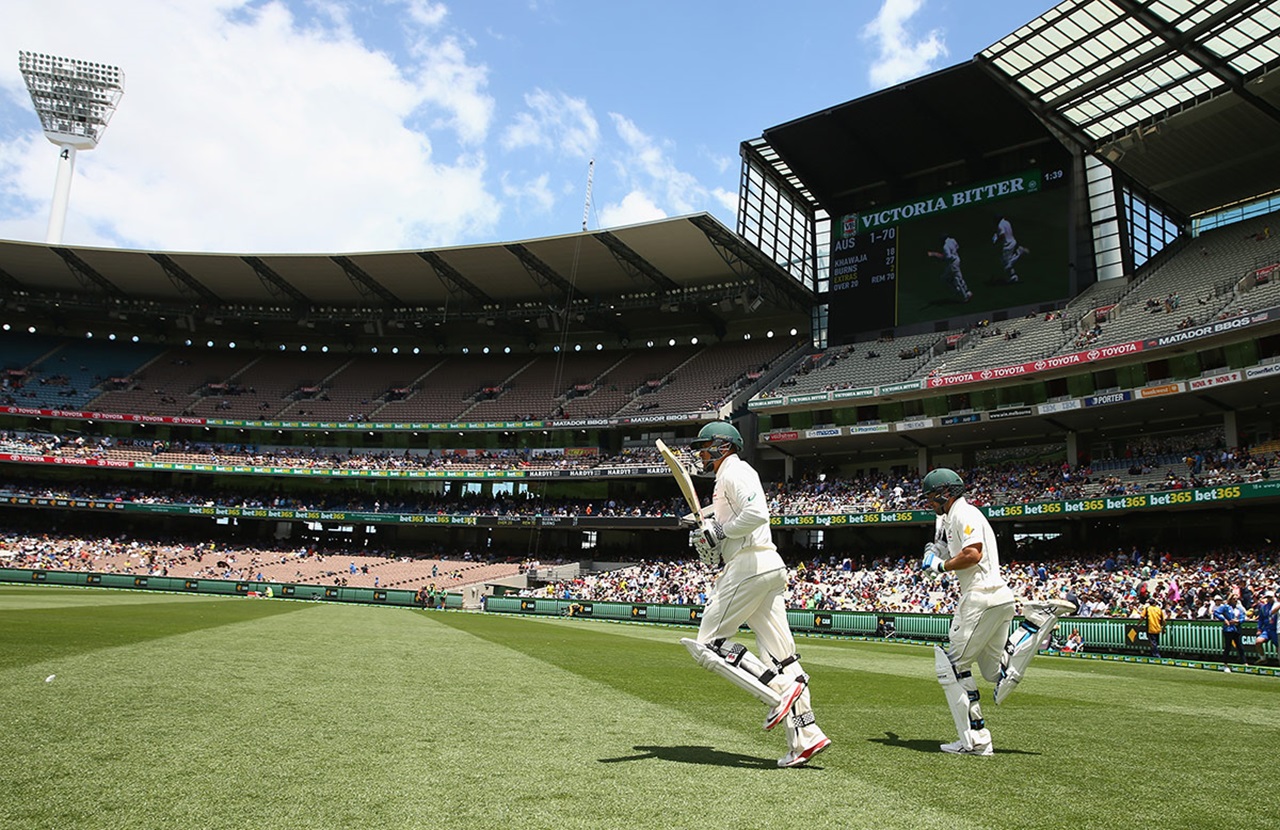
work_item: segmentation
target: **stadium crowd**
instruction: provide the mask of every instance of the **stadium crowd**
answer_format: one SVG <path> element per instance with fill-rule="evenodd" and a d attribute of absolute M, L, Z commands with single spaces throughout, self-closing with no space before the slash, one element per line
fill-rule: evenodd
<path fill-rule="evenodd" d="M 21 455 L 63 458 L 134 460 L 142 453 L 147 461 L 265 467 L 297 467 L 326 470 L 453 470 L 587 469 L 599 467 L 660 466 L 663 462 L 656 448 L 647 445 L 625 448 L 615 454 L 605 454 L 595 447 L 578 448 L 510 449 L 361 450 L 356 448 L 273 446 L 204 442 L 187 440 L 165 441 L 145 437 L 131 438 L 20 432 L 0 432 L 0 452 Z"/>
<path fill-rule="evenodd" d="M 957 469 L 966 481 L 969 501 L 979 505 L 1000 505 L 1173 490 L 1269 479 L 1280 462 L 1280 453 L 1255 453 L 1244 447 L 1226 447 L 1219 430 L 1160 438 L 1137 437 L 1118 445 L 1112 455 L 1072 466 L 1049 450 L 1043 460 L 1006 460 L 997 452 L 987 453 L 977 466 Z M 263 492 L 281 488 L 254 482 L 237 491 L 209 488 L 183 490 L 83 483 L 52 485 L 14 479 L 0 482 L 0 487 L 16 494 L 48 498 L 109 499 L 150 504 L 191 504 L 224 507 L 506 516 L 589 516 L 652 517 L 680 515 L 684 510 L 676 496 L 592 499 L 544 498 L 530 490 L 487 496 L 476 493 L 426 493 L 405 488 L 388 488 L 377 495 L 350 489 L 333 493 Z M 767 483 L 768 506 L 774 515 L 813 515 L 926 509 L 919 497 L 919 473 L 883 473 L 847 476 L 836 473 L 804 472 L 792 480 Z M 193 448 L 210 454 L 211 463 L 292 466 L 328 469 L 389 469 L 388 454 L 353 450 L 315 450 L 316 455 L 254 452 L 251 448 L 212 445 Z M 73 447 L 72 452 L 101 452 L 101 441 L 70 441 L 52 447 L 48 436 L 0 434 L 0 452 L 47 455 Z M 588 460 L 566 455 L 551 463 L 572 468 L 618 464 L 660 465 L 656 450 L 630 448 L 611 460 L 600 458 Z M 447 456 L 399 456 L 400 464 L 445 463 Z"/>
<path fill-rule="evenodd" d="M 363 546 L 281 541 L 268 545 L 204 539 L 198 541 L 170 536 L 146 538 L 123 534 L 112 537 L 83 531 L 34 533 L 24 528 L 0 528 L 0 564 L 4 567 L 143 576 L 170 576 L 256 582 L 273 581 L 294 581 L 358 587 L 388 587 L 379 581 L 379 566 L 393 563 L 406 566 L 417 562 L 421 567 L 397 569 L 410 571 L 427 586 L 451 589 L 469 583 L 476 564 L 520 561 L 520 557 L 474 556 L 470 550 L 420 549 L 411 557 L 402 551 L 369 549 Z M 533 566 L 533 559 L 519 563 L 520 572 Z"/>
<path fill-rule="evenodd" d="M 1080 606 L 1076 616 L 1136 618 L 1151 599 L 1159 600 L 1170 619 L 1210 619 L 1216 598 L 1240 605 L 1250 620 L 1266 591 L 1280 589 L 1280 557 L 1274 547 L 1220 551 L 1197 557 L 1176 557 L 1167 552 L 1116 551 L 1093 558 L 1006 562 L 1005 575 L 1020 601 L 1066 597 Z M 932 579 L 920 571 L 917 557 L 881 558 L 859 566 L 850 558 L 827 557 L 800 563 L 789 571 L 788 607 L 815 610 L 952 614 L 958 599 L 958 585 L 953 578 Z M 620 570 L 552 582 L 525 590 L 522 594 L 574 600 L 703 605 L 716 573 L 706 565 L 693 558 L 671 562 L 643 562 Z"/>
<path fill-rule="evenodd" d="M 442 588 L 465 584 L 464 567 L 481 562 L 518 562 L 520 574 L 557 562 L 533 560 L 518 553 L 481 555 L 443 548 L 416 551 L 412 557 L 402 551 L 291 541 L 268 544 L 172 537 L 103 536 L 87 532 L 39 532 L 11 527 L 0 531 L 0 560 L 6 567 L 256 581 L 295 580 L 378 587 L 368 563 L 430 560 L 430 573 L 420 572 Z M 1249 620 L 1266 591 L 1280 590 L 1280 554 L 1274 546 L 1249 549 L 1224 549 L 1197 556 L 1175 556 L 1167 551 L 1117 550 L 1084 559 L 1014 559 L 1005 563 L 1005 575 L 1020 601 L 1063 596 L 1079 604 L 1078 617 L 1136 617 L 1152 598 L 1160 602 L 1170 619 L 1209 619 L 1220 601 L 1239 606 Z M 915 555 L 855 561 L 851 556 L 818 556 L 790 568 L 787 606 L 812 610 L 952 614 L 959 596 L 955 579 L 934 579 L 921 572 Z M 584 601 L 704 605 L 717 573 L 694 557 L 669 561 L 645 561 L 603 573 L 588 573 L 523 589 L 521 595 Z"/>
<path fill-rule="evenodd" d="M 531 492 L 488 496 L 475 493 L 431 493 L 405 489 L 380 491 L 376 494 L 351 488 L 323 493 L 292 491 L 286 493 L 269 486 L 262 491 L 230 490 L 221 487 L 191 488 L 131 486 L 117 483 L 106 484 L 47 482 L 31 479 L 0 478 L 0 494 L 39 499 L 95 500 L 148 505 L 189 505 L 209 507 L 311 511 L 338 511 L 391 514 L 458 515 L 521 518 L 537 516 L 572 517 L 595 516 L 627 518 L 677 516 L 688 510 L 680 496 L 645 499 L 584 499 L 545 497 Z"/>

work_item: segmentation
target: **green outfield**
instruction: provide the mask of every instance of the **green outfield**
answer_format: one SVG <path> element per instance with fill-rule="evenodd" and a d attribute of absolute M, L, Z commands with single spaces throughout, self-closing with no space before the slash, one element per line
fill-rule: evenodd
<path fill-rule="evenodd" d="M 107 590 L 0 585 L 0 772 L 3 828 L 613 828 L 1114 828 L 1138 823 L 1178 828 L 1259 826 L 1274 817 L 1274 756 L 1280 744 L 1280 679 L 1168 667 L 1039 657 L 1022 687 L 1003 707 L 987 706 L 997 754 L 988 758 L 947 756 L 936 747 L 955 735 L 925 646 L 800 638 L 804 666 L 812 674 L 815 711 L 835 745 L 807 768 L 778 770 L 784 737 L 759 730 L 763 706 L 692 663 L 676 628 L 291 601 L 156 595 Z"/>

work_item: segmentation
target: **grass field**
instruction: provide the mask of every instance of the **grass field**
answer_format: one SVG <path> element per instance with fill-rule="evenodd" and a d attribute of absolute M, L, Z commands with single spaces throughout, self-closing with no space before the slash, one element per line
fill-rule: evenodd
<path fill-rule="evenodd" d="M 1172 828 L 1249 828 L 1274 819 L 1275 760 L 1280 744 L 1280 679 L 1040 656 L 1017 694 L 997 709 L 982 684 L 997 754 L 989 758 L 947 756 L 936 747 L 955 736 L 926 647 L 800 638 L 819 720 L 835 744 L 809 768 L 778 770 L 784 736 L 760 731 L 761 705 L 692 663 L 674 628 L 329 604 L 0 585 L 0 773 L 3 828 L 443 827 L 600 828 L 1114 828 L 1139 824 Z"/>

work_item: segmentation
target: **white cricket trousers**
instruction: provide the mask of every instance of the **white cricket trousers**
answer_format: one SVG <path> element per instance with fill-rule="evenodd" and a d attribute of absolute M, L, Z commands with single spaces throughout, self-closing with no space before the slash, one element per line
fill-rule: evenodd
<path fill-rule="evenodd" d="M 795 641 L 787 617 L 783 595 L 787 586 L 787 569 L 773 546 L 763 549 L 745 549 L 736 554 L 725 567 L 717 581 L 712 595 L 704 609 L 697 639 L 702 644 L 735 637 L 742 623 L 747 623 L 755 635 L 757 655 L 768 668 L 796 653 Z M 796 753 L 811 746 L 824 735 L 813 721 L 808 683 L 794 705 L 786 729 L 788 747 Z M 792 662 L 782 673 L 782 677 L 795 677 L 803 673 L 799 662 Z"/>
<path fill-rule="evenodd" d="M 963 595 L 955 612 L 949 632 L 948 657 L 959 673 L 966 671 L 976 662 L 982 676 L 991 683 L 998 679 L 1000 666 L 1014 613 L 1015 604 L 1010 591 L 1006 587 L 991 591 L 973 590 Z"/>

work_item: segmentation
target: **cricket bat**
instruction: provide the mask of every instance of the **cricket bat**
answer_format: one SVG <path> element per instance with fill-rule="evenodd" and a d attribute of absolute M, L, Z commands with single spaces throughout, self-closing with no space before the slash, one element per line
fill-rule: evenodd
<path fill-rule="evenodd" d="M 665 462 L 675 478 L 693 515 L 684 518 L 690 519 L 695 523 L 700 523 L 702 518 L 702 509 L 691 477 L 688 470 L 676 454 L 661 439 L 657 439 L 655 443 Z"/>

